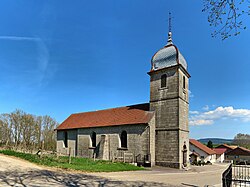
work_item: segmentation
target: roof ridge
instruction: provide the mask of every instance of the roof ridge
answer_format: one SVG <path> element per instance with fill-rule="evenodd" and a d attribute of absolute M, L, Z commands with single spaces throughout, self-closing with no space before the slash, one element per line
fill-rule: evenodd
<path fill-rule="evenodd" d="M 86 113 L 91 113 L 101 111 L 106 111 L 116 109 L 128 107 L 136 106 L 141 105 L 145 105 L 150 103 L 139 103 L 141 104 L 136 104 L 124 106 L 120 106 L 112 108 L 109 108 L 97 110 L 83 112 L 79 112 L 71 114 L 72 115 L 74 115 Z M 147 111 L 150 112 L 152 111 Z"/>
<path fill-rule="evenodd" d="M 190 139 L 190 142 L 194 145 L 196 146 L 203 151 L 209 154 L 215 154 L 216 152 L 212 149 L 203 144 L 197 140 L 195 139 Z"/>

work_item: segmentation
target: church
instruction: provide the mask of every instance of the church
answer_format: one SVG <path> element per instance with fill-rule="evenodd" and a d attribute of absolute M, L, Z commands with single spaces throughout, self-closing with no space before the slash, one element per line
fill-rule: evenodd
<path fill-rule="evenodd" d="M 150 98 L 149 103 L 140 104 L 109 109 L 72 114 L 63 122 L 57 128 L 57 152 L 60 154 L 108 160 L 113 160 L 130 161 L 142 165 L 154 166 L 155 165 L 176 168 L 180 169 L 187 166 L 189 158 L 189 129 L 188 124 L 189 102 L 188 89 L 190 76 L 187 70 L 187 63 L 177 47 L 173 44 L 171 31 L 169 31 L 167 44 L 153 55 L 151 62 L 151 68 L 148 74 L 150 78 Z"/>

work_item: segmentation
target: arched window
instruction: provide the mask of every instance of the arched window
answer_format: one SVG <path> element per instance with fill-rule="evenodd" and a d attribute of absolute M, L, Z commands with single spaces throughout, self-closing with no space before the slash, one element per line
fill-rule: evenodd
<path fill-rule="evenodd" d="M 92 147 L 96 147 L 96 133 L 94 132 L 93 131 L 91 135 Z"/>
<path fill-rule="evenodd" d="M 64 131 L 64 145 L 67 149 L 68 145 L 68 135 L 67 131 Z"/>
<path fill-rule="evenodd" d="M 186 83 L 185 76 L 183 76 L 183 86 L 184 90 L 186 87 Z"/>
<path fill-rule="evenodd" d="M 121 136 L 121 147 L 123 148 L 127 148 L 127 132 L 126 131 L 122 131 Z"/>
<path fill-rule="evenodd" d="M 166 81 L 167 77 L 165 73 L 164 75 L 161 76 L 161 88 L 163 88 L 167 86 L 166 83 L 167 85 L 167 79 Z"/>

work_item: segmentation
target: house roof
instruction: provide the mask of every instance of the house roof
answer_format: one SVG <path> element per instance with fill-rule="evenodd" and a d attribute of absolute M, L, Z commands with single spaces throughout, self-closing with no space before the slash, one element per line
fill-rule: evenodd
<path fill-rule="evenodd" d="M 250 156 L 250 150 L 242 147 L 238 147 L 232 150 L 225 154 L 230 155 L 241 155 Z"/>
<path fill-rule="evenodd" d="M 223 144 L 216 147 L 217 148 L 225 148 L 231 150 L 235 149 L 236 148 L 238 147 L 236 146 L 231 145 Z"/>
<path fill-rule="evenodd" d="M 217 155 L 221 155 L 227 151 L 227 149 L 225 148 L 214 148 L 213 150 L 215 151 Z"/>
<path fill-rule="evenodd" d="M 150 112 L 149 109 L 149 103 L 144 103 L 146 104 L 141 104 L 122 107 L 96 111 L 80 113 L 73 114 L 71 115 L 63 122 L 55 129 L 57 130 L 72 129 L 81 128 L 97 127 L 112 126 L 122 125 L 143 124 L 147 124 L 152 118 L 154 114 L 154 112 Z"/>
<path fill-rule="evenodd" d="M 201 150 L 205 152 L 210 155 L 215 154 L 215 151 L 214 151 L 198 141 L 194 139 L 190 139 L 189 142 Z"/>

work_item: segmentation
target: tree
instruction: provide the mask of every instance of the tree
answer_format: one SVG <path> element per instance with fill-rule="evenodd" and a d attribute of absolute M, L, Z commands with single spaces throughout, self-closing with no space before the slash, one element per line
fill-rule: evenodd
<path fill-rule="evenodd" d="M 234 138 L 232 143 L 236 145 L 241 146 L 246 148 L 250 148 L 250 135 L 248 134 L 244 134 L 238 133 Z"/>
<path fill-rule="evenodd" d="M 207 148 L 208 146 L 211 150 L 213 148 L 213 144 L 211 140 L 209 140 L 207 144 Z"/>
<path fill-rule="evenodd" d="M 208 12 L 208 21 L 210 25 L 211 26 L 216 28 L 212 34 L 212 37 L 216 37 L 219 34 L 222 39 L 223 40 L 231 36 L 236 36 L 240 34 L 240 30 L 245 29 L 247 28 L 243 25 L 242 19 L 241 19 L 243 15 L 250 15 L 250 1 L 248 0 L 247 1 L 243 0 L 204 0 L 204 7 L 202 11 L 204 12 Z"/>
<path fill-rule="evenodd" d="M 42 147 L 47 150 L 55 150 L 56 144 L 56 137 L 54 129 L 57 127 L 58 123 L 54 119 L 49 116 L 37 116 L 30 114 L 26 113 L 21 110 L 17 110 L 9 114 L 0 114 L 0 146 L 6 146 L 11 147 L 17 150 L 22 150 L 31 151 L 35 149 L 42 148 Z"/>

